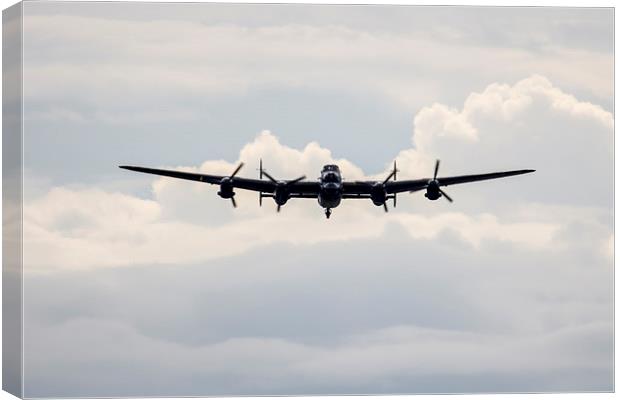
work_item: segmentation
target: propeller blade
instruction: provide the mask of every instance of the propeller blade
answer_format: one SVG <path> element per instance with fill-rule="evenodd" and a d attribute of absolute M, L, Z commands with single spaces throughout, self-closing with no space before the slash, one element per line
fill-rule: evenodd
<path fill-rule="evenodd" d="M 235 208 L 237 208 L 237 204 L 235 199 L 234 196 L 230 198 L 233 206 Z"/>
<path fill-rule="evenodd" d="M 396 170 L 393 170 L 383 182 L 384 185 L 394 176 L 396 175 Z"/>
<path fill-rule="evenodd" d="M 262 158 L 260 158 L 259 163 L 259 179 L 262 179 L 263 177 L 263 169 Z"/>
<path fill-rule="evenodd" d="M 288 185 L 296 183 L 305 179 L 306 179 L 306 177 L 305 175 L 298 178 L 291 180 L 287 181 L 286 184 Z"/>
<path fill-rule="evenodd" d="M 435 166 L 434 175 L 433 179 L 436 180 L 437 176 L 440 163 L 440 160 L 438 159 L 437 158 Z"/>
<path fill-rule="evenodd" d="M 231 179 L 235 177 L 235 176 L 240 170 L 244 165 L 244 164 L 245 163 L 241 162 L 234 171 L 230 177 Z"/>
<path fill-rule="evenodd" d="M 453 202 L 453 199 L 442 190 L 440 188 L 439 191 L 449 202 Z"/>
<path fill-rule="evenodd" d="M 274 183 L 278 183 L 278 181 L 271 176 L 271 175 L 266 172 L 267 171 L 262 170 L 262 174 L 265 176 Z"/>
<path fill-rule="evenodd" d="M 277 207 L 277 212 L 279 213 L 281 209 L 281 205 L 278 204 Z"/>
<path fill-rule="evenodd" d="M 384 202 L 383 205 L 384 209 L 387 214 L 388 211 L 388 207 L 386 202 Z"/>

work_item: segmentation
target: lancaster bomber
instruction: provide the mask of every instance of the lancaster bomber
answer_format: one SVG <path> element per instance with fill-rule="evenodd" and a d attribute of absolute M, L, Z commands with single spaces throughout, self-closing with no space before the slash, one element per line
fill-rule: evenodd
<path fill-rule="evenodd" d="M 305 176 L 289 180 L 278 180 L 265 171 L 260 160 L 259 179 L 236 177 L 245 163 L 240 163 L 230 176 L 222 176 L 124 165 L 119 167 L 128 170 L 207 183 L 221 186 L 217 194 L 224 199 L 230 199 L 233 206 L 237 206 L 234 189 L 236 188 L 258 192 L 260 206 L 263 198 L 273 198 L 277 206 L 277 212 L 290 198 L 310 198 L 317 199 L 320 206 L 325 209 L 325 215 L 329 220 L 333 208 L 337 207 L 343 199 L 370 199 L 374 205 L 383 207 L 388 212 L 387 200 L 392 200 L 395 208 L 397 193 L 426 190 L 425 197 L 432 201 L 443 197 L 452 203 L 453 199 L 441 188 L 446 186 L 518 175 L 534 172 L 536 170 L 528 169 L 469 175 L 438 177 L 440 161 L 436 161 L 433 177 L 411 180 L 397 180 L 397 170 L 395 161 L 391 173 L 382 181 L 344 181 L 338 166 L 331 164 L 323 166 L 319 179 L 315 181 L 305 181 Z"/>

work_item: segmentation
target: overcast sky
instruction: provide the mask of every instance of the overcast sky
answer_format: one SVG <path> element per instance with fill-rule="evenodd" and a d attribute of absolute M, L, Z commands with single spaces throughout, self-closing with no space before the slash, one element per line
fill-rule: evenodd
<path fill-rule="evenodd" d="M 613 13 L 611 9 L 106 3 L 26 2 L 24 6 L 25 207 L 24 212 L 25 314 L 25 396 L 76 396 L 607 391 L 613 390 Z M 228 174 L 243 160 L 242 176 L 256 177 L 259 157 L 272 174 L 285 179 L 305 174 L 315 180 L 323 164 L 337 162 L 347 180 L 385 177 L 393 160 L 399 162 L 399 179 L 430 177 L 436 157 L 442 160 L 440 175 L 534 168 L 535 174 L 447 188 L 455 202 L 426 200 L 421 192 L 399 195 L 397 208 L 387 214 L 369 201 L 344 201 L 328 222 L 315 200 L 289 201 L 278 215 L 271 200 L 259 208 L 256 193 L 237 193 L 238 209 L 216 196 L 217 187 L 119 170 L 119 163 Z"/>

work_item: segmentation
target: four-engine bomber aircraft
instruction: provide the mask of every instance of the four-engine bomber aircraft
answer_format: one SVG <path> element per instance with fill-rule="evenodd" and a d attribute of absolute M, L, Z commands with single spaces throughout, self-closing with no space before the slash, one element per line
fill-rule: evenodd
<path fill-rule="evenodd" d="M 396 181 L 397 170 L 396 161 L 390 174 L 382 181 L 343 181 L 338 165 L 324 165 L 320 177 L 317 181 L 305 181 L 305 176 L 290 180 L 277 180 L 263 169 L 261 159 L 259 170 L 259 179 L 249 179 L 236 176 L 245 163 L 240 163 L 230 176 L 223 176 L 132 166 L 120 166 L 120 168 L 140 172 L 219 185 L 220 189 L 217 194 L 223 198 L 231 200 L 233 206 L 236 207 L 234 188 L 249 190 L 259 192 L 259 205 L 262 205 L 262 198 L 273 198 L 277 206 L 277 212 L 290 198 L 316 198 L 321 207 L 325 209 L 326 218 L 330 218 L 331 210 L 339 205 L 342 199 L 369 199 L 377 206 L 383 206 L 384 210 L 388 211 L 387 201 L 392 200 L 395 208 L 397 194 L 403 192 L 414 192 L 426 189 L 425 197 L 432 201 L 444 197 L 452 203 L 452 198 L 441 189 L 441 187 L 458 184 L 500 178 L 534 172 L 535 170 L 527 169 L 471 175 L 467 175 L 438 178 L 439 160 L 436 161 L 433 178 Z"/>

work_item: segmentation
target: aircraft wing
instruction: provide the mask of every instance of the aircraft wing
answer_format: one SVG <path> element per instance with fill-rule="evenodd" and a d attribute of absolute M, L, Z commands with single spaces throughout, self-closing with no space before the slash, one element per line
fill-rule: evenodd
<path fill-rule="evenodd" d="M 140 172 L 181 179 L 190 180 L 212 184 L 219 184 L 224 176 L 195 173 L 173 170 L 169 170 L 132 166 L 119 166 L 119 168 Z M 268 193 L 272 193 L 275 191 L 277 184 L 269 180 L 253 179 L 238 177 L 236 176 L 232 181 L 232 187 L 248 190 Z M 288 189 L 292 197 L 317 197 L 320 189 L 319 182 L 298 181 L 290 184 Z"/>
<path fill-rule="evenodd" d="M 528 168 L 523 170 L 518 170 L 480 174 L 436 178 L 440 186 L 445 186 L 494 179 L 529 173 L 536 171 Z M 424 179 L 393 181 L 385 182 L 385 189 L 388 194 L 404 192 L 408 191 L 411 192 L 417 191 L 425 189 L 433 178 L 422 178 Z"/>
<path fill-rule="evenodd" d="M 349 195 L 353 196 L 364 195 L 370 195 L 371 191 L 373 185 L 377 183 L 376 181 L 354 181 L 350 182 L 346 181 L 343 184 L 343 195 L 347 196 Z"/>
<path fill-rule="evenodd" d="M 119 166 L 119 168 L 140 172 L 181 179 L 203 182 L 211 184 L 219 184 L 221 180 L 224 176 L 203 174 L 179 171 L 150 168 L 134 166 Z M 235 177 L 232 181 L 232 187 L 255 191 L 259 191 L 271 193 L 275 191 L 276 184 L 270 181 L 264 180 Z M 301 182 L 294 185 L 298 186 Z"/>
<path fill-rule="evenodd" d="M 318 197 L 320 190 L 320 183 L 317 181 L 302 181 L 300 182 L 292 183 L 289 188 L 290 194 L 291 192 L 291 197 L 306 198 L 314 198 Z"/>

